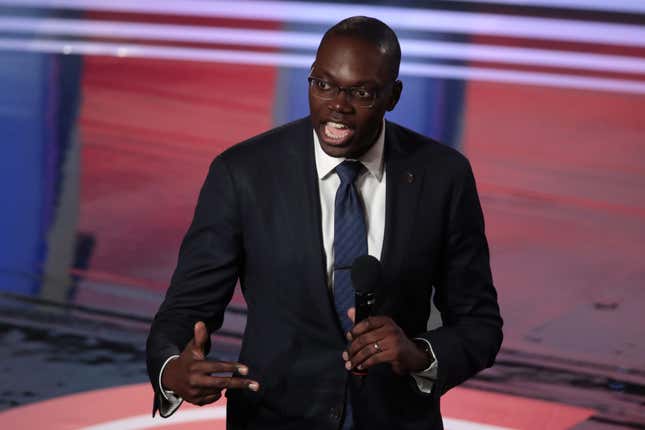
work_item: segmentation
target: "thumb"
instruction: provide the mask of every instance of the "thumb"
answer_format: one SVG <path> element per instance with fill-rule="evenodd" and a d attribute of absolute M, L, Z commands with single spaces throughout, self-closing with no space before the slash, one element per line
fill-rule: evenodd
<path fill-rule="evenodd" d="M 353 323 L 355 323 L 355 307 L 350 307 L 347 312 L 347 314 L 349 318 L 352 322 Z"/>
<path fill-rule="evenodd" d="M 205 325 L 201 320 L 194 325 L 194 334 L 192 352 L 195 359 L 205 359 L 205 350 L 206 344 L 208 340 L 208 333 L 207 329 Z"/>

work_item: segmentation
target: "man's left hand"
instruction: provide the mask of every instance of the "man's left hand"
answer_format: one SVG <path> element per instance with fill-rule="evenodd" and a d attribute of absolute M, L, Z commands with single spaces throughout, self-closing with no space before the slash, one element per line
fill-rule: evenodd
<path fill-rule="evenodd" d="M 345 362 L 345 367 L 349 370 L 353 369 L 364 370 L 381 363 L 390 363 L 393 372 L 399 375 L 405 375 L 426 369 L 431 363 L 431 358 L 415 344 L 391 318 L 384 316 L 371 316 L 355 325 L 347 335 L 347 339 L 351 342 L 342 355 Z M 354 320 L 353 307 L 347 314 Z"/>

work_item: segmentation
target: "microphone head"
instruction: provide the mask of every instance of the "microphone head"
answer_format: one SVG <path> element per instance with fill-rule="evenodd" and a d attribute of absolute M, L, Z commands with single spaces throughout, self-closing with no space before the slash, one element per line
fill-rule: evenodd
<path fill-rule="evenodd" d="M 351 272 L 351 276 L 352 284 L 357 293 L 363 294 L 375 292 L 381 281 L 381 274 L 382 270 L 380 261 L 371 255 L 364 255 L 355 259 L 352 265 Z"/>

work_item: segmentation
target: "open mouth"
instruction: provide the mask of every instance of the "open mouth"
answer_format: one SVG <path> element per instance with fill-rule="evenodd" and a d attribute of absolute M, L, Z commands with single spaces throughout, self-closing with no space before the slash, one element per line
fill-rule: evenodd
<path fill-rule="evenodd" d="M 345 124 L 331 121 L 329 121 L 322 124 L 322 137 L 325 143 L 332 145 L 342 145 L 349 140 L 354 133 L 354 130 L 350 128 Z"/>

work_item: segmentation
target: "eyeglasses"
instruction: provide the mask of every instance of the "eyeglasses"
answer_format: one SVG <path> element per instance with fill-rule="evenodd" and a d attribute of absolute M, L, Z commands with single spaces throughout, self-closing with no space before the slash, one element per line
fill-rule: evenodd
<path fill-rule="evenodd" d="M 316 97 L 323 100 L 334 100 L 340 91 L 344 91 L 347 95 L 349 102 L 354 105 L 361 108 L 372 108 L 374 105 L 378 96 L 378 91 L 369 89 L 362 87 L 341 87 L 319 78 L 310 75 L 307 79 L 308 79 L 311 94 Z"/>

